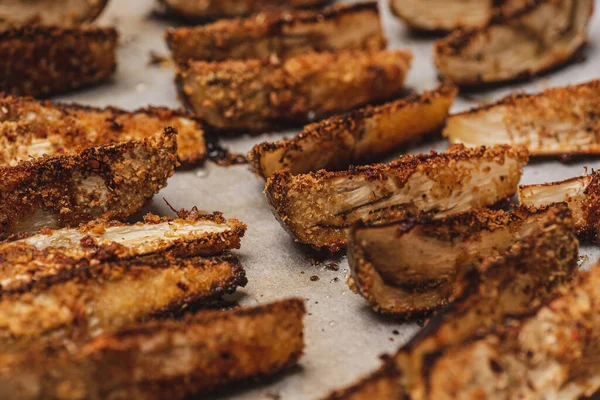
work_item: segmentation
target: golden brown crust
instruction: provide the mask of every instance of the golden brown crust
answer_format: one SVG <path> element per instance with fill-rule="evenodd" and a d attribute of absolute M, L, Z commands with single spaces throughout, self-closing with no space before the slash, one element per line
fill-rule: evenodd
<path fill-rule="evenodd" d="M 600 129 L 600 115 L 597 111 L 600 107 L 600 79 L 582 84 L 549 89 L 538 94 L 530 95 L 521 93 L 509 95 L 495 103 L 450 116 L 443 134 L 453 143 L 460 143 L 470 146 L 505 144 L 526 146 L 532 156 L 600 154 L 600 140 L 598 136 Z"/>
<path fill-rule="evenodd" d="M 161 107 L 149 107 L 129 112 L 113 107 L 97 108 L 71 104 L 52 103 L 48 101 L 39 102 L 31 98 L 6 95 L 0 98 L 0 146 L 3 150 L 0 159 L 0 166 L 16 166 L 19 162 L 46 155 L 72 155 L 86 148 L 102 146 L 125 141 L 144 139 L 159 133 L 166 127 L 171 127 L 177 130 L 178 157 L 181 164 L 188 166 L 197 164 L 205 160 L 207 153 L 202 122 L 182 110 L 172 110 Z"/>
<path fill-rule="evenodd" d="M 206 215 L 199 213 L 195 208 L 190 211 L 181 211 L 178 218 L 165 217 L 161 218 L 150 214 L 145 217 L 145 223 L 127 224 L 97 220 L 77 228 L 62 229 L 55 231 L 44 229 L 38 234 L 22 239 L 0 244 L 0 289 L 4 292 L 17 292 L 26 290 L 34 282 L 57 276 L 67 279 L 70 275 L 78 273 L 78 269 L 104 262 L 160 255 L 164 257 L 175 258 L 217 254 L 227 250 L 239 248 L 241 239 L 244 235 L 247 226 L 235 219 L 226 220 L 220 213 Z"/>
<path fill-rule="evenodd" d="M 287 10 L 320 6 L 328 2 L 330 0 L 190 0 L 159 0 L 166 8 L 169 13 L 186 20 L 199 21 L 210 19 L 244 16 L 268 10 Z"/>
<path fill-rule="evenodd" d="M 0 167 L 0 240 L 13 233 L 38 231 L 41 227 L 53 228 L 78 225 L 100 217 L 108 219 L 124 219 L 134 214 L 159 190 L 166 185 L 167 179 L 173 175 L 177 159 L 176 132 L 168 127 L 162 135 L 142 140 L 88 149 L 71 156 L 44 157 L 30 162 L 23 162 L 16 167 Z"/>
<path fill-rule="evenodd" d="M 292 139 L 286 139 L 276 142 L 266 142 L 256 145 L 247 156 L 252 172 L 266 179 L 272 176 L 275 171 L 287 168 L 295 175 L 324 169 L 329 170 L 339 170 L 366 160 L 372 160 L 400 146 L 405 145 L 441 128 L 445 121 L 457 91 L 455 87 L 448 85 L 442 85 L 436 90 L 398 100 L 376 107 L 369 106 L 340 116 L 335 116 L 306 126 L 302 132 Z"/>
<path fill-rule="evenodd" d="M 562 398 L 574 399 L 591 397 L 600 387 L 598 378 L 600 361 L 600 319 L 597 311 L 600 306 L 600 268 L 596 266 L 589 272 L 581 272 L 578 281 L 561 295 L 545 306 L 524 314 L 515 316 L 503 325 L 484 335 L 474 336 L 441 349 L 427 357 L 428 367 L 422 370 L 425 390 L 423 398 L 440 399 L 471 398 L 503 399 L 512 398 Z M 462 365 L 457 370 L 449 366 Z"/>
<path fill-rule="evenodd" d="M 37 399 L 54 400 L 76 397 L 84 399 L 117 398 L 156 400 L 182 399 L 187 395 L 204 393 L 217 387 L 241 380 L 272 375 L 296 364 L 304 349 L 303 330 L 304 302 L 298 298 L 257 307 L 223 312 L 207 312 L 179 321 L 164 321 L 144 324 L 104 335 L 69 350 L 53 347 L 40 350 L 34 349 L 28 353 L 5 360 L 0 366 L 0 391 L 13 400 Z"/>
<path fill-rule="evenodd" d="M 0 91 L 18 95 L 30 95 L 36 97 L 44 97 L 99 83 L 112 75 L 116 69 L 116 51 L 118 36 L 117 31 L 113 28 L 82 27 L 66 29 L 55 27 L 30 26 L 12 29 L 0 32 Z"/>
<path fill-rule="evenodd" d="M 242 130 L 261 131 L 295 123 L 303 123 L 309 120 L 348 110 L 367 103 L 387 100 L 400 94 L 412 56 L 409 51 L 345 51 L 337 53 L 310 53 L 279 62 L 252 60 L 241 61 L 235 60 L 216 63 L 191 62 L 188 67 L 178 72 L 177 82 L 183 101 L 212 127 L 219 130 Z"/>
<path fill-rule="evenodd" d="M 176 64 L 184 64 L 191 60 L 220 61 L 235 59 L 268 59 L 272 57 L 283 59 L 296 56 L 313 51 L 368 50 L 382 50 L 387 43 L 381 27 L 380 17 L 376 2 L 370 1 L 364 3 L 338 4 L 321 10 L 269 13 L 262 13 L 245 19 L 221 20 L 212 24 L 174 29 L 169 29 L 166 34 L 166 40 Z"/>
<path fill-rule="evenodd" d="M 505 146 L 471 149 L 457 146 L 444 153 L 412 156 L 403 156 L 388 164 L 380 164 L 355 168 L 348 171 L 334 172 L 321 171 L 314 173 L 294 176 L 287 170 L 277 172 L 267 181 L 265 193 L 275 215 L 283 225 L 299 242 L 309 244 L 317 249 L 339 250 L 347 244 L 347 229 L 360 219 L 375 223 L 405 216 L 434 215 L 438 218 L 467 211 L 473 208 L 491 205 L 511 196 L 516 192 L 523 166 L 528 160 L 526 151 Z"/>
<path fill-rule="evenodd" d="M 460 289 L 457 280 L 466 269 L 481 262 L 485 258 L 494 258 L 516 243 L 537 235 L 549 226 L 559 225 L 567 233 L 574 223 L 565 205 L 564 207 L 528 211 L 525 207 L 509 212 L 481 209 L 438 220 L 401 220 L 389 223 L 371 225 L 359 224 L 350 230 L 348 252 L 353 289 L 366 299 L 375 311 L 408 319 L 428 313 L 445 305 L 455 297 Z"/>
<path fill-rule="evenodd" d="M 567 63 L 587 41 L 587 27 L 593 11 L 593 0 L 530 0 L 527 5 L 507 15 L 501 15 L 493 19 L 486 27 L 455 31 L 448 37 L 437 42 L 434 49 L 435 63 L 441 75 L 460 86 L 474 86 L 533 77 L 543 72 Z"/>
<path fill-rule="evenodd" d="M 56 340 L 86 338 L 155 316 L 166 315 L 208 300 L 219 298 L 223 294 L 234 292 L 238 286 L 246 285 L 245 273 L 235 256 L 209 258 L 172 259 L 157 257 L 144 261 L 135 260 L 110 263 L 93 264 L 83 259 L 74 271 L 59 271 L 54 275 L 47 276 L 18 291 L 3 291 L 0 303 L 0 348 L 12 351 L 25 345 Z"/>
<path fill-rule="evenodd" d="M 400 373 L 396 367 L 395 363 L 391 360 L 387 359 L 379 370 L 349 387 L 335 391 L 323 400 L 369 400 L 373 399 L 382 400 L 395 400 L 402 399 L 404 394 L 400 383 Z"/>
<path fill-rule="evenodd" d="M 33 1 L 25 0 L 4 0 L 0 6 L 0 28 L 4 29 L 15 26 L 36 24 L 41 25 L 54 25 L 64 27 L 69 27 L 78 25 L 85 22 L 92 22 L 102 13 L 109 0 L 65 0 L 61 1 L 51 0 L 37 0 Z"/>
<path fill-rule="evenodd" d="M 531 311 L 555 296 L 574 278 L 577 272 L 578 242 L 574 234 L 573 221 L 570 212 L 565 204 L 560 204 L 541 211 L 545 214 L 537 223 L 537 228 L 515 241 L 513 245 L 499 252 L 497 256 L 488 258 L 465 272 L 457 282 L 456 298 L 446 307 L 433 317 L 425 329 L 416 335 L 396 356 L 397 364 L 403 374 L 403 385 L 413 398 L 421 398 L 425 387 L 421 377 L 427 366 L 426 358 L 429 353 L 437 351 L 445 346 L 458 343 L 471 336 L 488 330 L 502 323 L 508 316 Z"/>
<path fill-rule="evenodd" d="M 593 238 L 597 236 L 600 222 L 600 170 L 587 175 L 568 179 L 564 181 L 533 185 L 519 186 L 519 200 L 522 205 L 529 207 L 540 207 L 559 202 L 566 202 L 571 210 L 573 214 L 577 234 L 584 238 Z"/>

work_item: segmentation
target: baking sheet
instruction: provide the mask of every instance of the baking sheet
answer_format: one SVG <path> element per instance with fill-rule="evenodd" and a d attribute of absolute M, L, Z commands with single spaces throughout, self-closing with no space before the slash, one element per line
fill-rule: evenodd
<path fill-rule="evenodd" d="M 166 199 L 176 208 L 188 208 L 195 206 L 207 211 L 220 210 L 228 217 L 237 217 L 250 226 L 238 253 L 247 271 L 249 285 L 235 296 L 243 305 L 253 305 L 292 296 L 306 298 L 309 313 L 305 321 L 306 351 L 299 367 L 271 382 L 226 392 L 213 398 L 250 399 L 319 399 L 333 389 L 347 385 L 379 366 L 378 354 L 394 351 L 411 337 L 420 327 L 415 324 L 402 324 L 377 316 L 366 307 L 363 299 L 349 291 L 345 283 L 347 264 L 345 256 L 316 264 L 312 256 L 295 243 L 272 216 L 262 193 L 264 182 L 251 174 L 245 165 L 221 168 L 209 162 L 204 168 L 177 173 L 144 211 L 150 211 L 162 215 L 173 214 L 162 199 Z M 155 5 L 153 0 L 112 1 L 98 23 L 102 25 L 116 25 L 121 33 L 121 47 L 119 51 L 119 69 L 112 83 L 58 98 L 63 101 L 74 101 L 97 106 L 113 105 L 129 109 L 150 105 L 179 107 L 173 82 L 173 69 L 149 65 L 150 52 L 166 56 L 168 52 L 162 38 L 165 28 L 174 23 L 153 18 L 151 12 Z M 538 91 L 554 86 L 580 82 L 600 77 L 600 13 L 596 13 L 590 32 L 591 41 L 584 54 L 583 60 L 557 72 L 529 83 L 459 98 L 452 111 L 460 111 L 478 102 L 493 100 L 517 88 L 527 91 Z M 412 37 L 389 12 L 386 0 L 381 1 L 385 29 L 392 48 L 408 48 L 414 52 L 415 58 L 407 82 L 409 88 L 420 91 L 437 86 L 436 73 L 431 60 L 432 37 Z M 522 183 L 527 184 L 558 180 L 584 173 L 584 167 L 600 168 L 600 160 L 588 159 L 566 164 L 555 161 L 535 162 L 526 167 Z M 226 139 L 223 144 L 238 152 L 247 152 L 257 142 L 282 138 L 284 133 Z M 581 250 L 583 268 L 600 257 L 600 249 L 585 245 Z M 415 152 L 446 149 L 447 143 L 441 139 L 409 150 Z M 330 262 L 340 266 L 338 271 L 333 271 Z M 287 132 L 288 137 L 296 132 Z"/>

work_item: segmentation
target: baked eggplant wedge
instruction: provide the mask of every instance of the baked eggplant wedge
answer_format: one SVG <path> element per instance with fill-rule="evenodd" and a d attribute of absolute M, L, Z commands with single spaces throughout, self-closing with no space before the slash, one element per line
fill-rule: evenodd
<path fill-rule="evenodd" d="M 539 220 L 537 226 L 528 236 L 520 238 L 509 248 L 478 263 L 467 266 L 457 281 L 457 295 L 452 302 L 432 317 L 427 326 L 397 352 L 391 361 L 387 359 L 382 370 L 394 371 L 393 374 L 383 374 L 379 371 L 340 393 L 351 393 L 351 396 L 331 397 L 337 399 L 367 399 L 396 400 L 400 398 L 422 399 L 425 388 L 422 376 L 427 370 L 428 355 L 450 345 L 457 344 L 475 335 L 489 331 L 512 315 L 530 312 L 565 290 L 577 273 L 578 242 L 574 234 L 571 214 L 565 204 L 558 204 L 544 211 L 544 221 Z M 373 387 L 387 388 L 379 392 L 377 397 L 369 397 Z"/>
<path fill-rule="evenodd" d="M 600 219 L 600 171 L 591 173 L 591 174 L 573 178 L 558 182 L 521 186 L 519 188 L 519 203 L 525 206 L 536 208 L 559 202 L 563 202 L 567 203 L 573 214 L 577 234 L 585 238 L 597 236 Z"/>
<path fill-rule="evenodd" d="M 16 291 L 2 290 L 0 304 L 0 347 L 5 351 L 13 351 L 33 343 L 92 337 L 148 318 L 180 312 L 184 308 L 220 298 L 224 294 L 234 292 L 238 286 L 246 285 L 245 273 L 235 256 L 210 258 L 199 257 L 186 259 L 157 258 L 143 261 L 131 260 L 92 265 L 83 263 L 72 273 L 50 275 Z"/>
<path fill-rule="evenodd" d="M 522 172 L 522 168 L 528 161 L 526 150 L 507 146 L 497 146 L 489 148 L 467 149 L 459 145 L 451 148 L 445 153 L 432 153 L 425 155 L 405 155 L 388 164 L 379 164 L 355 168 L 340 172 L 321 171 L 314 173 L 293 176 L 288 170 L 276 172 L 266 183 L 265 193 L 275 215 L 286 229 L 301 243 L 308 244 L 317 249 L 323 249 L 335 252 L 345 247 L 348 239 L 348 229 L 359 220 L 376 223 L 404 217 L 431 216 L 439 218 L 468 211 L 475 208 L 493 205 L 515 194 Z"/>
<path fill-rule="evenodd" d="M 458 294 L 454 301 L 432 318 L 427 327 L 402 348 L 395 357 L 397 365 L 401 372 L 403 387 L 410 396 L 415 399 L 423 398 L 426 382 L 422 380 L 423 373 L 428 367 L 428 354 L 438 351 L 446 346 L 457 344 L 471 337 L 501 325 L 506 318 L 512 315 L 530 312 L 558 295 L 577 276 L 578 245 L 570 212 L 564 203 L 546 209 L 544 219 L 539 221 L 536 229 L 518 239 L 509 249 L 502 252 L 497 256 L 485 259 L 482 263 L 473 265 L 458 281 Z"/>
<path fill-rule="evenodd" d="M 403 399 L 404 393 L 400 384 L 400 373 L 394 361 L 386 356 L 382 367 L 375 372 L 356 383 L 346 388 L 335 391 L 328 395 L 324 400 L 370 400 L 374 399 L 383 400 L 394 400 Z"/>
<path fill-rule="evenodd" d="M 429 313 L 440 308 L 452 300 L 461 288 L 456 281 L 466 269 L 481 262 L 483 258 L 496 257 L 516 243 L 538 236 L 546 230 L 560 230 L 572 242 L 577 242 L 574 238 L 572 217 L 566 206 L 559 208 L 549 208 L 530 212 L 524 207 L 511 212 L 482 209 L 437 220 L 400 220 L 388 223 L 371 225 L 360 223 L 351 229 L 349 236 L 348 253 L 351 275 L 350 283 L 353 290 L 365 298 L 371 307 L 377 312 L 407 319 Z"/>
<path fill-rule="evenodd" d="M 524 7 L 511 14 L 493 20 L 485 27 L 456 31 L 446 38 L 436 43 L 434 50 L 435 63 L 440 74 L 445 78 L 460 86 L 478 86 L 533 77 L 541 73 L 561 66 L 568 62 L 587 41 L 587 29 L 593 10 L 593 0 L 532 0 Z"/>
<path fill-rule="evenodd" d="M 18 97 L 8 95 L 0 98 L 0 166 L 15 166 L 21 161 L 48 155 L 67 155 L 76 153 L 86 148 L 102 146 L 125 141 L 143 139 L 162 132 L 165 127 L 171 127 L 177 130 L 178 157 L 181 164 L 185 166 L 195 165 L 205 160 L 207 153 L 202 122 L 182 111 L 156 107 L 150 107 L 130 112 L 111 107 L 102 109 L 72 104 L 55 104 L 47 101 L 39 102 L 29 97 Z"/>
<path fill-rule="evenodd" d="M 140 210 L 153 195 L 166 185 L 167 179 L 173 175 L 177 160 L 176 132 L 168 127 L 163 134 L 138 141 L 131 141 L 109 146 L 91 148 L 70 156 L 43 157 L 11 167 L 0 167 L 0 239 L 19 232 L 34 232 L 42 228 L 53 228 L 78 225 L 100 217 L 119 220 L 127 218 Z"/>
<path fill-rule="evenodd" d="M 443 126 L 457 92 L 455 86 L 443 85 L 436 90 L 398 100 L 375 107 L 370 106 L 339 116 L 334 116 L 319 122 L 308 125 L 296 137 L 272 143 L 266 142 L 256 145 L 248 155 L 250 167 L 254 173 L 266 179 L 272 176 L 275 171 L 288 168 L 293 175 L 302 174 L 325 169 L 330 171 L 343 169 L 362 162 L 375 159 L 399 147 L 418 140 L 425 135 L 440 130 Z"/>
<path fill-rule="evenodd" d="M 513 94 L 495 103 L 450 116 L 443 134 L 453 143 L 461 143 L 471 147 L 484 145 L 505 144 L 526 146 L 531 156 L 544 156 L 600 154 L 600 79 L 579 85 L 550 89 L 536 95 Z"/>
<path fill-rule="evenodd" d="M 63 28 L 48 26 L 27 26 L 0 31 L 0 91 L 16 95 L 30 95 L 36 97 L 45 97 L 97 84 L 109 78 L 116 71 L 116 52 L 118 37 L 117 31 L 113 28 L 102 28 L 87 26 L 72 28 Z"/>
<path fill-rule="evenodd" d="M 486 26 L 494 17 L 498 18 L 497 14 L 509 14 L 527 5 L 528 0 L 420 0 L 390 0 L 390 6 L 393 14 L 400 18 L 412 29 L 419 31 L 439 32 L 450 31 L 461 28 L 474 28 Z"/>
<path fill-rule="evenodd" d="M 315 7 L 326 4 L 329 0 L 158 0 L 166 9 L 169 14 L 190 21 L 203 21 L 220 18 L 229 18 L 246 16 L 265 11 L 274 10 L 289 10 Z"/>
<path fill-rule="evenodd" d="M 15 26 L 36 24 L 41 25 L 54 25 L 64 27 L 69 27 L 78 25 L 87 22 L 92 22 L 100 15 L 109 0 L 67 0 L 63 1 L 49 0 L 3 0 L 0 6 L 0 28 L 4 29 Z"/>
<path fill-rule="evenodd" d="M 230 59 L 261 59 L 266 60 L 274 57 L 281 59 L 297 56 L 314 51 L 369 50 L 379 50 L 385 48 L 387 43 L 382 29 L 377 3 L 373 1 L 361 3 L 335 5 L 320 11 L 305 11 L 270 13 L 262 13 L 245 19 L 223 20 L 211 24 L 167 30 L 166 39 L 174 60 L 179 64 L 184 64 L 191 60 L 214 61 L 224 61 Z"/>
<path fill-rule="evenodd" d="M 180 211 L 178 218 L 166 217 L 161 218 L 151 214 L 146 215 L 143 222 L 132 224 L 125 224 L 113 221 L 96 220 L 76 228 L 65 228 L 58 230 L 43 229 L 40 233 L 25 238 L 0 243 L 0 287 L 3 292 L 9 291 L 13 292 L 25 290 L 33 282 L 48 279 L 53 276 L 61 276 L 67 278 L 69 274 L 76 273 L 78 268 L 105 262 L 140 258 L 161 255 L 167 258 L 181 258 L 219 254 L 225 251 L 239 248 L 241 239 L 244 235 L 247 226 L 235 219 L 226 220 L 220 213 L 208 214 L 201 214 L 195 208 L 190 211 Z"/>
<path fill-rule="evenodd" d="M 70 398 L 86 399 L 179 400 L 193 394 L 201 394 L 236 381 L 268 377 L 297 364 L 304 347 L 303 330 L 304 302 L 298 298 L 266 305 L 221 312 L 202 312 L 179 321 L 160 321 L 141 324 L 103 335 L 85 343 L 72 346 L 56 345 L 30 351 L 24 354 L 0 355 L 0 393 L 13 400 L 54 400 Z"/>
<path fill-rule="evenodd" d="M 569 399 L 590 398 L 600 387 L 600 339 L 598 335 L 600 328 L 600 319 L 598 312 L 600 305 L 600 266 L 595 266 L 588 272 L 581 272 L 577 282 L 563 294 L 537 310 L 513 317 L 503 325 L 485 335 L 475 336 L 432 353 L 427 358 L 428 367 L 423 370 L 424 399 L 453 399 L 480 398 L 493 399 L 524 398 Z"/>
<path fill-rule="evenodd" d="M 211 63 L 200 61 L 191 62 L 177 73 L 177 81 L 181 96 L 186 105 L 214 129 L 235 131 L 246 130 L 257 132 L 284 126 L 303 123 L 335 113 L 343 112 L 368 103 L 388 100 L 401 94 L 405 77 L 408 71 L 412 57 L 409 51 L 345 51 L 333 53 L 327 52 L 317 53 L 313 52 L 281 61 L 237 60 Z"/>

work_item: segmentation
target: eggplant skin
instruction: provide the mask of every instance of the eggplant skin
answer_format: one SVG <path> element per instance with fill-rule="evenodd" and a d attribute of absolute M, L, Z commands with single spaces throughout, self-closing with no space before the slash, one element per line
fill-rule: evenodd
<path fill-rule="evenodd" d="M 83 23 L 95 21 L 107 5 L 108 0 L 24 0 L 3 0 L 0 6 L 0 28 L 4 29 L 12 27 L 27 25 L 51 25 L 63 27 L 72 27 Z"/>
<path fill-rule="evenodd" d="M 29 95 L 35 97 L 46 97 L 97 84 L 109 78 L 116 70 L 116 53 L 118 34 L 114 28 L 99 28 L 88 26 L 66 29 L 49 26 L 27 26 L 0 31 L 0 91 L 15 95 Z"/>
<path fill-rule="evenodd" d="M 181 98 L 185 104 L 207 123 L 214 131 L 243 131 L 260 132 L 292 125 L 306 123 L 316 118 L 321 118 L 373 102 L 386 101 L 399 96 L 404 89 L 404 81 L 410 67 L 412 52 L 399 50 L 391 51 L 371 51 L 313 52 L 283 60 L 235 60 L 211 63 L 200 61 L 193 61 L 179 70 L 176 79 Z"/>
<path fill-rule="evenodd" d="M 0 354 L 0 393 L 13 400 L 55 400 L 74 399 L 89 400 L 112 399 L 147 400 L 181 400 L 190 395 L 202 395 L 238 381 L 264 379 L 296 365 L 304 351 L 303 318 L 306 312 L 303 300 L 293 298 L 251 308 L 243 308 L 219 312 L 200 312 L 182 319 L 151 322 L 138 324 L 102 335 L 89 341 L 69 346 L 55 344 L 15 355 Z"/>
<path fill-rule="evenodd" d="M 484 27 L 456 31 L 446 38 L 435 43 L 434 50 L 434 61 L 441 76 L 459 86 L 475 88 L 487 85 L 532 78 L 544 72 L 563 66 L 574 57 L 587 41 L 587 30 L 594 7 L 594 0 L 532 0 L 526 6 L 506 15 L 501 14 Z"/>
<path fill-rule="evenodd" d="M 241 17 L 268 10 L 286 10 L 315 7 L 326 4 L 329 0 L 159 0 L 169 14 L 182 19 L 190 21 L 202 21 L 221 18 Z"/>
<path fill-rule="evenodd" d="M 14 167 L 0 168 L 0 240 L 18 232 L 35 232 L 42 228 L 73 227 L 100 217 L 111 220 L 124 220 L 139 211 L 167 182 L 172 175 L 177 164 L 176 130 L 167 127 L 162 135 L 138 141 L 132 141 L 114 145 L 87 149 L 75 155 L 40 158 L 30 162 L 24 162 Z"/>
<path fill-rule="evenodd" d="M 380 50 L 386 48 L 387 42 L 382 27 L 377 3 L 372 1 L 362 3 L 334 5 L 323 10 L 263 13 L 244 19 L 221 20 L 211 24 L 167 30 L 166 40 L 173 57 L 177 64 L 182 65 L 190 60 L 223 61 L 230 59 L 260 59 L 264 60 L 275 57 L 284 59 L 311 52 L 351 50 Z"/>

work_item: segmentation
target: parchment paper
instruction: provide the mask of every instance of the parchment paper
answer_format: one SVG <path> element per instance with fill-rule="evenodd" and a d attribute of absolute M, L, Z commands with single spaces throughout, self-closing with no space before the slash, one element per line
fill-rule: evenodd
<path fill-rule="evenodd" d="M 239 218 L 250 226 L 238 253 L 247 271 L 249 284 L 237 297 L 243 305 L 253 305 L 292 296 L 306 298 L 309 313 L 305 321 L 306 351 L 298 368 L 268 383 L 229 391 L 214 398 L 249 399 L 319 399 L 333 389 L 347 385 L 379 366 L 378 354 L 395 351 L 420 328 L 415 324 L 402 324 L 377 316 L 366 307 L 363 299 L 349 290 L 345 283 L 348 262 L 342 257 L 315 265 L 314 259 L 285 232 L 271 214 L 263 195 L 264 182 L 251 174 L 245 165 L 223 168 L 208 162 L 205 168 L 177 173 L 144 212 L 150 211 L 162 215 L 172 214 L 161 198 L 165 198 L 176 208 L 188 208 L 195 206 L 208 211 L 222 211 L 226 216 Z M 179 107 L 174 86 L 172 68 L 148 66 L 151 51 L 164 56 L 168 55 L 162 36 L 165 28 L 174 23 L 150 17 L 154 5 L 153 0 L 113 0 L 99 21 L 100 25 L 116 25 L 121 33 L 121 47 L 119 51 L 119 70 L 111 83 L 59 98 L 64 101 L 74 101 L 97 106 L 113 105 L 130 109 L 152 104 Z M 600 13 L 596 13 L 590 32 L 590 43 L 585 52 L 585 60 L 532 82 L 457 99 L 452 111 L 458 111 L 483 101 L 490 101 L 517 89 L 534 92 L 553 86 L 580 82 L 600 77 Z M 385 28 L 392 48 L 408 48 L 414 52 L 415 58 L 407 82 L 409 88 L 419 91 L 437 86 L 436 73 L 431 60 L 431 48 L 434 38 L 410 36 L 401 22 L 390 14 L 386 0 L 381 2 Z M 558 180 L 582 174 L 585 166 L 599 168 L 599 158 L 564 164 L 557 161 L 535 162 L 526 167 L 522 183 L 527 184 Z M 279 139 L 285 135 L 280 133 L 224 140 L 224 144 L 237 152 L 247 152 L 257 142 Z M 600 251 L 593 246 L 584 246 L 581 253 L 583 267 L 598 259 Z M 408 150 L 413 153 L 447 148 L 446 141 L 437 140 Z M 338 272 L 327 269 L 327 262 L 334 262 L 340 265 Z"/>

